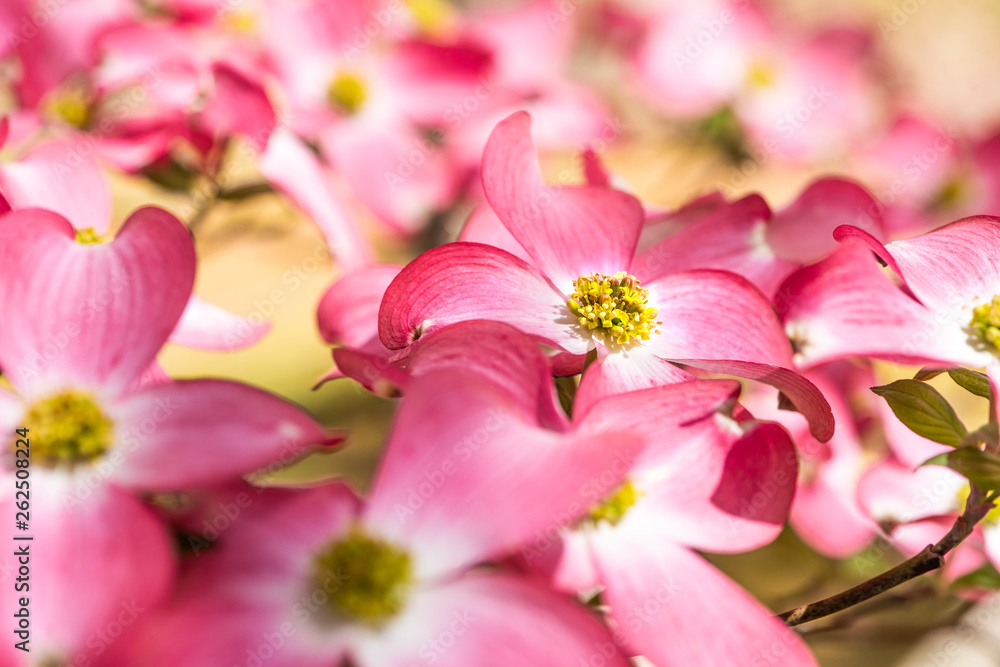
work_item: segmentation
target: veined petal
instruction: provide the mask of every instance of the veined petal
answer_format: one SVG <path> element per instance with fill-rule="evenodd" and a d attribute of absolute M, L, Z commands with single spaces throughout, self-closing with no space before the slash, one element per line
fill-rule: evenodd
<path fill-rule="evenodd" d="M 380 532 L 409 545 L 420 554 L 420 569 L 425 575 L 439 574 L 514 552 L 536 536 L 574 522 L 601 494 L 612 491 L 620 482 L 643 443 L 622 427 L 589 433 L 557 433 L 536 427 L 516 399 L 476 374 L 449 369 L 420 376 L 411 382 L 396 418 L 387 449 L 373 485 L 365 519 Z M 588 482 L 594 477 L 608 484 L 595 495 Z M 440 387 L 447 386 L 449 391 L 442 395 Z"/>
<path fill-rule="evenodd" d="M 566 305 L 566 297 L 553 288 L 537 270 L 505 251 L 485 245 L 472 243 L 451 243 L 427 251 L 405 267 L 387 289 L 379 312 L 379 334 L 384 345 L 390 349 L 403 349 L 430 331 L 464 320 L 484 319 L 508 323 L 541 341 L 574 354 L 585 354 L 591 342 L 580 333 L 578 323 Z"/>
<path fill-rule="evenodd" d="M 123 455 L 113 474 L 116 481 L 129 486 L 152 489 L 190 488 L 221 482 L 256 470 L 272 462 L 277 466 L 291 462 L 311 445 L 333 444 L 340 441 L 339 436 L 329 433 L 302 409 L 268 393 L 250 386 L 223 380 L 195 380 L 153 385 L 121 400 L 113 410 L 119 421 L 116 431 L 116 449 Z"/>
<path fill-rule="evenodd" d="M 199 349 L 212 350 L 234 350 L 252 345 L 262 339 L 270 329 L 270 324 L 258 318 L 237 316 L 205 300 L 193 293 L 179 321 L 170 337 L 170 342 Z"/>
<path fill-rule="evenodd" d="M 683 547 L 668 541 L 650 539 L 648 534 L 641 531 L 606 530 L 598 533 L 593 542 L 595 555 L 605 586 L 604 599 L 617 626 L 632 649 L 646 656 L 659 667 L 687 667 L 691 665 L 731 665 L 763 663 L 791 667 L 804 667 L 817 664 L 800 637 L 739 586 L 699 556 Z"/>
<path fill-rule="evenodd" d="M 994 295 L 1000 294 L 1000 218 L 989 216 L 978 216 L 961 220 L 914 238 L 889 244 L 887 248 L 894 258 L 901 272 L 901 276 L 917 298 L 929 308 L 936 311 L 952 312 L 966 306 L 989 302 Z"/>
<path fill-rule="evenodd" d="M 824 178 L 810 184 L 793 203 L 775 214 L 767 231 L 767 242 L 778 256 L 796 263 L 808 263 L 825 256 L 836 246 L 833 230 L 842 225 L 862 225 L 877 238 L 882 236 L 882 222 L 880 217 L 871 215 L 872 211 L 878 212 L 879 206 L 866 190 L 854 182 L 838 178 Z"/>
<path fill-rule="evenodd" d="M 31 605 L 32 653 L 38 655 L 50 654 L 66 662 L 90 651 L 86 641 L 124 614 L 132 620 L 161 601 L 169 591 L 176 567 L 171 542 L 164 527 L 151 511 L 130 495 L 109 484 L 90 489 L 87 499 L 79 500 L 74 493 L 72 476 L 40 470 L 32 475 L 31 542 L 15 543 L 28 546 L 32 556 L 30 590 Z M 13 519 L 13 494 L 4 506 Z M 13 475 L 3 480 L 13 489 Z M 14 613 L 10 606 L 4 605 L 5 613 Z M 13 582 L 7 587 L 13 597 Z"/>
<path fill-rule="evenodd" d="M 537 425 L 554 430 L 563 431 L 569 429 L 569 423 L 558 402 L 553 385 L 550 366 L 536 345 L 525 335 L 510 325 L 486 320 L 476 320 L 454 324 L 422 337 L 415 343 L 407 365 L 408 370 L 414 377 L 450 369 L 459 369 L 479 375 L 487 382 L 500 388 L 521 405 L 524 415 L 537 415 Z"/>
<path fill-rule="evenodd" d="M 796 344 L 796 358 L 801 366 L 809 367 L 827 361 L 852 356 L 866 356 L 917 363 L 937 360 L 981 367 L 993 360 L 992 355 L 974 350 L 967 342 L 968 336 L 959 323 L 930 311 L 894 285 L 871 258 L 865 243 L 855 240 L 846 240 L 826 260 L 799 270 L 787 279 L 780 289 L 777 301 L 789 336 Z"/>
<path fill-rule="evenodd" d="M 374 264 L 351 272 L 337 280 L 325 293 L 319 305 L 317 315 L 320 333 L 326 342 L 350 347 L 359 347 L 378 337 L 378 312 L 385 291 L 403 267 L 390 264 Z"/>
<path fill-rule="evenodd" d="M 70 384 L 101 386 L 110 393 L 123 390 L 141 375 L 174 328 L 191 294 L 195 269 L 194 247 L 189 232 L 175 217 L 157 208 L 142 208 L 132 214 L 111 244 L 84 245 L 75 243 L 73 226 L 57 214 L 33 209 L 12 212 L 0 218 L 0 306 L 8 313 L 19 313 L 18 325 L 0 328 L 0 363 L 12 384 L 29 394 Z"/>
<path fill-rule="evenodd" d="M 770 301 L 745 279 L 732 273 L 712 270 L 694 270 L 667 276 L 645 285 L 650 291 L 649 304 L 659 309 L 660 332 L 642 343 L 662 358 L 671 360 L 692 359 L 739 360 L 788 367 L 792 366 L 792 348 Z"/>
<path fill-rule="evenodd" d="M 778 256 L 770 246 L 767 236 L 771 217 L 771 210 L 759 195 L 753 195 L 716 209 L 644 251 L 636 258 L 634 274 L 646 283 L 673 273 L 694 269 L 715 269 L 731 271 L 744 277 L 766 294 L 773 294 L 782 279 L 797 267 L 798 263 Z"/>
<path fill-rule="evenodd" d="M 604 187 L 549 187 L 543 181 L 530 133 L 531 117 L 525 112 L 518 112 L 497 125 L 485 148 L 482 169 L 484 190 L 488 201 L 508 230 L 534 259 L 541 271 L 561 289 L 568 289 L 577 277 L 596 272 L 609 274 L 630 269 L 644 219 L 642 205 L 630 194 Z"/>
<path fill-rule="evenodd" d="M 504 665 L 524 665 L 528 667 L 550 667 L 554 665 L 600 665 L 626 667 L 630 663 L 615 644 L 608 629 L 592 614 L 568 598 L 555 593 L 530 580 L 503 573 L 482 573 L 468 576 L 419 591 L 402 617 L 382 635 L 369 635 L 357 649 L 355 660 L 362 667 L 401 667 L 412 664 L 415 655 L 442 667 L 458 667 Z"/>
<path fill-rule="evenodd" d="M 660 358 L 640 343 L 630 348 L 610 351 L 603 345 L 597 345 L 598 357 L 587 369 L 579 384 L 573 406 L 574 417 L 578 419 L 588 411 L 596 402 L 605 397 L 673 383 L 694 380 L 695 376 Z"/>

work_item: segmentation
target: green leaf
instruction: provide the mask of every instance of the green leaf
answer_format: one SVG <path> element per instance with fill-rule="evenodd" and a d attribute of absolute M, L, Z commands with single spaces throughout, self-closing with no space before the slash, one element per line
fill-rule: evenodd
<path fill-rule="evenodd" d="M 990 563 L 981 568 L 959 578 L 952 583 L 952 588 L 986 588 L 995 589 L 1000 588 L 1000 573 Z"/>
<path fill-rule="evenodd" d="M 946 369 L 937 367 L 925 366 L 917 372 L 913 379 L 919 381 L 926 381 L 934 378 L 946 371 Z"/>
<path fill-rule="evenodd" d="M 947 454 L 948 466 L 964 476 L 984 490 L 993 490 L 1000 489 L 1000 456 L 971 447 L 962 447 Z"/>
<path fill-rule="evenodd" d="M 957 384 L 971 393 L 981 397 L 989 399 L 992 392 L 990 383 L 986 375 L 982 373 L 963 368 L 952 368 L 947 371 L 952 380 Z"/>
<path fill-rule="evenodd" d="M 888 385 L 873 387 L 872 391 L 885 399 L 898 419 L 912 431 L 935 442 L 954 447 L 960 446 L 967 431 L 946 399 L 932 387 L 919 381 L 905 379 L 896 381 Z"/>
<path fill-rule="evenodd" d="M 997 422 L 989 422 L 966 435 L 961 446 L 972 446 L 981 449 L 980 445 L 987 445 L 986 449 L 995 448 L 1000 440 L 1000 429 Z"/>

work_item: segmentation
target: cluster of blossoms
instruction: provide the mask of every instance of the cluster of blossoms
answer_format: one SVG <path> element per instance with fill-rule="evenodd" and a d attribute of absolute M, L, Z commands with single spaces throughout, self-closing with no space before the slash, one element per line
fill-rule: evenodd
<path fill-rule="evenodd" d="M 538 665 L 814 665 L 817 661 L 799 634 L 767 607 L 702 555 L 746 553 L 774 542 L 788 523 L 809 547 L 828 558 L 848 559 L 881 540 L 906 557 L 945 557 L 947 581 L 1000 568 L 1000 532 L 992 503 L 1000 489 L 996 394 L 1000 381 L 1000 217 L 1000 144 L 995 137 L 956 134 L 883 98 L 887 65 L 858 26 L 788 32 L 753 2 L 572 3 L 534 0 L 497 9 L 460 9 L 445 0 L 242 0 L 11 0 L 0 8 L 4 109 L 0 129 L 0 421 L 8 443 L 0 460 L 0 516 L 31 546 L 0 559 L 0 601 L 19 628 L 0 645 L 0 667 Z M 195 295 L 195 233 L 217 203 L 249 200 L 264 192 L 284 196 L 320 228 L 340 273 L 317 306 L 319 335 L 333 347 L 334 366 L 320 381 L 352 382 L 398 404 L 371 486 L 363 492 L 338 478 L 306 488 L 271 485 L 267 475 L 288 462 L 351 442 L 302 408 L 264 390 L 222 379 L 171 379 L 156 359 L 166 342 L 218 352 L 253 345 L 269 325 L 229 313 Z M 814 180 L 783 208 L 721 188 L 669 211 L 641 200 L 604 165 L 603 148 L 627 137 L 626 106 L 690 129 L 744 174 L 770 160 L 809 167 L 846 159 L 864 183 L 832 177 Z M 179 215 L 148 205 L 115 226 L 110 173 L 181 195 Z M 989 423 L 970 430 L 928 380 L 945 373 L 985 403 Z M 538 153 L 583 150 L 581 173 L 549 183 Z M 597 53 L 611 60 L 620 90 L 573 71 Z M 385 241 L 429 248 L 402 265 L 378 261 Z M 925 366 L 914 379 L 878 386 L 883 362 Z"/>

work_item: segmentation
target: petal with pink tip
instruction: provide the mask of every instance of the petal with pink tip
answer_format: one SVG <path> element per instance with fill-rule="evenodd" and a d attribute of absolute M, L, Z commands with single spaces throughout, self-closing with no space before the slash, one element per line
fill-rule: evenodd
<path fill-rule="evenodd" d="M 328 177 L 316 156 L 296 137 L 285 129 L 279 129 L 271 135 L 267 148 L 257 161 L 257 165 L 264 177 L 300 206 L 317 224 L 325 236 L 331 252 L 341 267 L 350 270 L 362 267 L 369 263 L 374 254 L 328 181 Z"/>
<path fill-rule="evenodd" d="M 868 231 L 878 237 L 882 235 L 881 217 L 877 215 L 879 206 L 865 189 L 852 181 L 836 178 L 825 178 L 810 184 L 793 203 L 775 214 L 767 232 L 767 243 L 781 258 L 800 263 L 812 262 L 828 254 L 837 245 L 832 233 L 839 225 L 864 225 Z"/>
<path fill-rule="evenodd" d="M 527 667 L 550 667 L 554 665 L 602 665 L 610 667 L 627 667 L 629 661 L 616 646 L 607 628 L 592 614 L 568 598 L 552 592 L 530 580 L 503 573 L 480 573 L 417 591 L 405 612 L 383 633 L 366 635 L 356 648 L 355 662 L 366 667 L 410 665 L 415 655 L 442 667 L 459 667 L 495 665 L 523 665 Z"/>
<path fill-rule="evenodd" d="M 401 270 L 401 266 L 390 264 L 375 264 L 352 271 L 336 281 L 325 293 L 319 305 L 317 315 L 320 333 L 326 342 L 351 347 L 359 347 L 378 337 L 378 312 L 385 291 Z"/>
<path fill-rule="evenodd" d="M 645 285 L 650 292 L 648 303 L 658 310 L 658 318 L 664 321 L 658 327 L 661 333 L 651 335 L 649 340 L 642 343 L 661 358 L 673 360 L 696 359 L 736 360 L 788 367 L 792 366 L 792 349 L 770 301 L 745 279 L 729 272 L 710 270 L 694 270 L 666 276 Z"/>
<path fill-rule="evenodd" d="M 117 420 L 116 446 L 122 457 L 113 474 L 117 482 L 134 487 L 153 489 L 187 488 L 222 482 L 274 463 L 275 469 L 296 459 L 311 445 L 336 444 L 341 438 L 328 432 L 300 408 L 254 387 L 224 380 L 194 380 L 154 385 L 123 399 L 112 411 Z"/>
<path fill-rule="evenodd" d="M 958 221 L 918 237 L 892 243 L 887 246 L 897 263 L 904 279 L 917 298 L 929 308 L 936 311 L 953 312 L 965 306 L 986 303 L 1000 293 L 1000 218 L 989 216 L 979 216 Z"/>
<path fill-rule="evenodd" d="M 967 485 L 967 480 L 958 473 L 944 466 L 932 465 L 922 466 L 915 469 L 891 459 L 869 469 L 862 478 L 858 487 L 858 496 L 860 504 L 873 520 L 879 523 L 903 524 L 937 516 L 958 514 L 962 503 L 960 494 Z"/>
<path fill-rule="evenodd" d="M 33 640 L 31 649 L 43 655 L 48 651 L 73 658 L 75 653 L 87 651 L 87 639 L 93 641 L 95 632 L 103 632 L 122 615 L 132 620 L 161 601 L 169 591 L 175 568 L 171 542 L 165 529 L 153 513 L 134 498 L 111 485 L 94 487 L 63 473 L 36 471 L 32 477 L 31 542 L 17 543 L 28 546 L 32 555 L 30 588 Z M 4 507 L 13 518 L 12 501 Z M 13 490 L 13 475 L 4 482 Z"/>
<path fill-rule="evenodd" d="M 597 498 L 587 481 L 593 478 L 608 482 L 602 492 L 611 491 L 621 480 L 642 443 L 618 426 L 601 432 L 582 434 L 553 432 L 533 426 L 536 416 L 525 413 L 515 398 L 473 373 L 450 370 L 422 375 L 409 384 L 407 396 L 399 410 L 381 466 L 376 477 L 365 516 L 368 523 L 382 533 L 406 543 L 419 553 L 421 572 L 435 575 L 516 551 L 538 536 L 574 522 Z"/>
<path fill-rule="evenodd" d="M 50 390 L 69 383 L 103 387 L 111 393 L 124 389 L 142 374 L 174 328 L 190 296 L 194 279 L 195 259 L 192 239 L 186 228 L 170 214 L 157 208 L 142 208 L 131 215 L 111 244 L 87 245 L 75 244 L 73 227 L 55 213 L 31 209 L 12 212 L 0 218 L 0 306 L 5 312 L 21 314 L 18 325 L 0 328 L 0 364 L 15 387 L 28 392 Z"/>
<path fill-rule="evenodd" d="M 800 637 L 739 586 L 700 557 L 683 547 L 668 541 L 650 539 L 649 534 L 640 530 L 607 530 L 598 532 L 593 541 L 595 557 L 605 585 L 604 600 L 610 607 L 610 614 L 630 647 L 650 659 L 659 667 L 686 667 L 690 665 L 716 665 L 763 664 L 802 667 L 817 664 Z"/>
<path fill-rule="evenodd" d="M 510 325 L 486 320 L 476 320 L 457 323 L 436 331 L 420 339 L 414 344 L 407 367 L 411 375 L 418 376 L 451 369 L 459 369 L 479 375 L 487 382 L 505 391 L 509 397 L 521 404 L 524 414 L 538 414 L 537 425 L 554 430 L 564 431 L 569 429 L 568 421 L 561 409 L 554 391 L 549 365 L 536 345 L 525 335 Z"/>
<path fill-rule="evenodd" d="M 107 181 L 97 161 L 91 155 L 81 156 L 78 149 L 69 141 L 53 140 L 34 147 L 18 160 L 0 165 L 0 188 L 12 208 L 42 208 L 58 213 L 67 219 L 78 229 L 92 228 L 99 233 L 107 232 L 111 215 L 111 192 Z"/>
<path fill-rule="evenodd" d="M 826 260 L 799 270 L 787 279 L 780 289 L 776 302 L 783 317 L 789 335 L 798 347 L 796 357 L 801 366 L 810 367 L 824 362 L 851 356 L 866 356 L 919 363 L 938 360 L 981 367 L 991 360 L 992 356 L 975 350 L 967 344 L 968 336 L 958 323 L 940 319 L 894 285 L 873 260 L 865 244 L 856 240 L 846 240 Z"/>
<path fill-rule="evenodd" d="M 637 257 L 634 268 L 635 276 L 646 282 L 674 273 L 692 269 L 717 269 L 731 271 L 744 277 L 766 294 L 772 294 L 785 276 L 799 266 L 795 262 L 776 256 L 767 239 L 771 210 L 760 196 L 753 195 L 716 209 L 644 251 Z"/>
<path fill-rule="evenodd" d="M 484 151 L 482 170 L 483 183 L 487 200 L 509 231 L 535 260 L 539 268 L 561 289 L 569 289 L 576 277 L 597 272 L 608 274 L 630 269 L 644 218 L 642 207 L 634 197 L 623 192 L 603 187 L 549 187 L 543 181 L 530 132 L 531 118 L 526 112 L 518 112 L 501 122 L 493 132 Z"/>
<path fill-rule="evenodd" d="M 170 337 L 170 342 L 199 349 L 212 350 L 236 350 L 252 345 L 262 339 L 270 329 L 270 324 L 259 317 L 242 317 L 233 314 L 192 294 L 179 322 Z"/>
<path fill-rule="evenodd" d="M 463 320 L 484 319 L 505 322 L 542 341 L 574 354 L 585 354 L 591 342 L 578 330 L 579 325 L 566 306 L 566 297 L 554 289 L 541 274 L 521 260 L 500 249 L 473 243 L 451 243 L 427 251 L 404 268 L 386 291 L 379 314 L 379 333 L 384 345 L 391 350 L 405 348 L 421 336 L 434 330 Z"/>
<path fill-rule="evenodd" d="M 502 249 L 530 264 L 532 261 L 531 257 L 527 252 L 510 233 L 490 206 L 485 203 L 475 209 L 466 222 L 457 240 L 461 242 L 469 242 L 486 244 Z"/>
<path fill-rule="evenodd" d="M 201 112 L 199 120 L 215 138 L 224 139 L 235 133 L 244 136 L 256 152 L 264 149 L 278 120 L 262 83 L 253 79 L 232 64 L 216 61 L 211 67 L 213 90 Z"/>
<path fill-rule="evenodd" d="M 573 406 L 574 417 L 578 419 L 588 411 L 596 402 L 605 397 L 673 383 L 694 380 L 694 376 L 669 362 L 658 357 L 641 344 L 628 349 L 609 351 L 602 345 L 598 345 L 598 357 L 587 369 L 578 386 Z"/>

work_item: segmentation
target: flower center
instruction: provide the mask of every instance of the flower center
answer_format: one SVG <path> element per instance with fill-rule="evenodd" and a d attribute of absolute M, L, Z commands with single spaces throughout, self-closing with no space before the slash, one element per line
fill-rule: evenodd
<path fill-rule="evenodd" d="M 52 93 L 45 102 L 45 109 L 50 117 L 60 119 L 68 124 L 81 129 L 87 127 L 91 119 L 91 110 L 87 96 L 81 87 L 70 87 Z"/>
<path fill-rule="evenodd" d="M 413 565 L 410 555 L 399 547 L 368 535 L 355 527 L 344 537 L 328 545 L 316 557 L 312 584 L 329 592 L 329 609 L 341 616 L 371 625 L 379 625 L 401 611 L 413 582 Z"/>
<path fill-rule="evenodd" d="M 327 98 L 330 105 L 347 115 L 354 115 L 358 113 L 367 99 L 367 89 L 363 80 L 357 75 L 351 72 L 344 71 L 337 74 L 330 83 L 327 90 Z"/>
<path fill-rule="evenodd" d="M 453 9 L 446 0 L 404 0 L 418 28 L 427 35 L 442 35 L 453 22 Z"/>
<path fill-rule="evenodd" d="M 99 244 L 103 242 L 101 237 L 94 228 L 90 227 L 89 228 L 77 229 L 75 235 L 76 242 L 82 244 Z"/>
<path fill-rule="evenodd" d="M 68 390 L 38 401 L 31 405 L 22 419 L 22 425 L 29 429 L 32 459 L 47 467 L 55 467 L 61 464 L 72 466 L 89 462 L 101 456 L 113 445 L 113 423 L 104 413 L 91 395 L 83 391 Z"/>
<path fill-rule="evenodd" d="M 596 330 L 618 343 L 626 343 L 633 337 L 647 341 L 652 333 L 661 333 L 653 327 L 663 322 L 655 320 L 658 314 L 657 308 L 647 307 L 648 290 L 641 287 L 637 279 L 623 271 L 610 276 L 596 273 L 580 277 L 573 282 L 574 290 L 566 305 L 571 313 L 578 318 L 580 325 L 592 330 Z"/>
<path fill-rule="evenodd" d="M 635 487 L 630 480 L 626 480 L 612 495 L 591 508 L 585 521 L 595 525 L 605 522 L 616 526 L 642 494 Z"/>
<path fill-rule="evenodd" d="M 970 322 L 971 327 L 987 342 L 991 344 L 994 348 L 1000 349 L 1000 295 L 993 297 L 991 302 L 983 304 L 974 309 L 972 318 Z"/>

